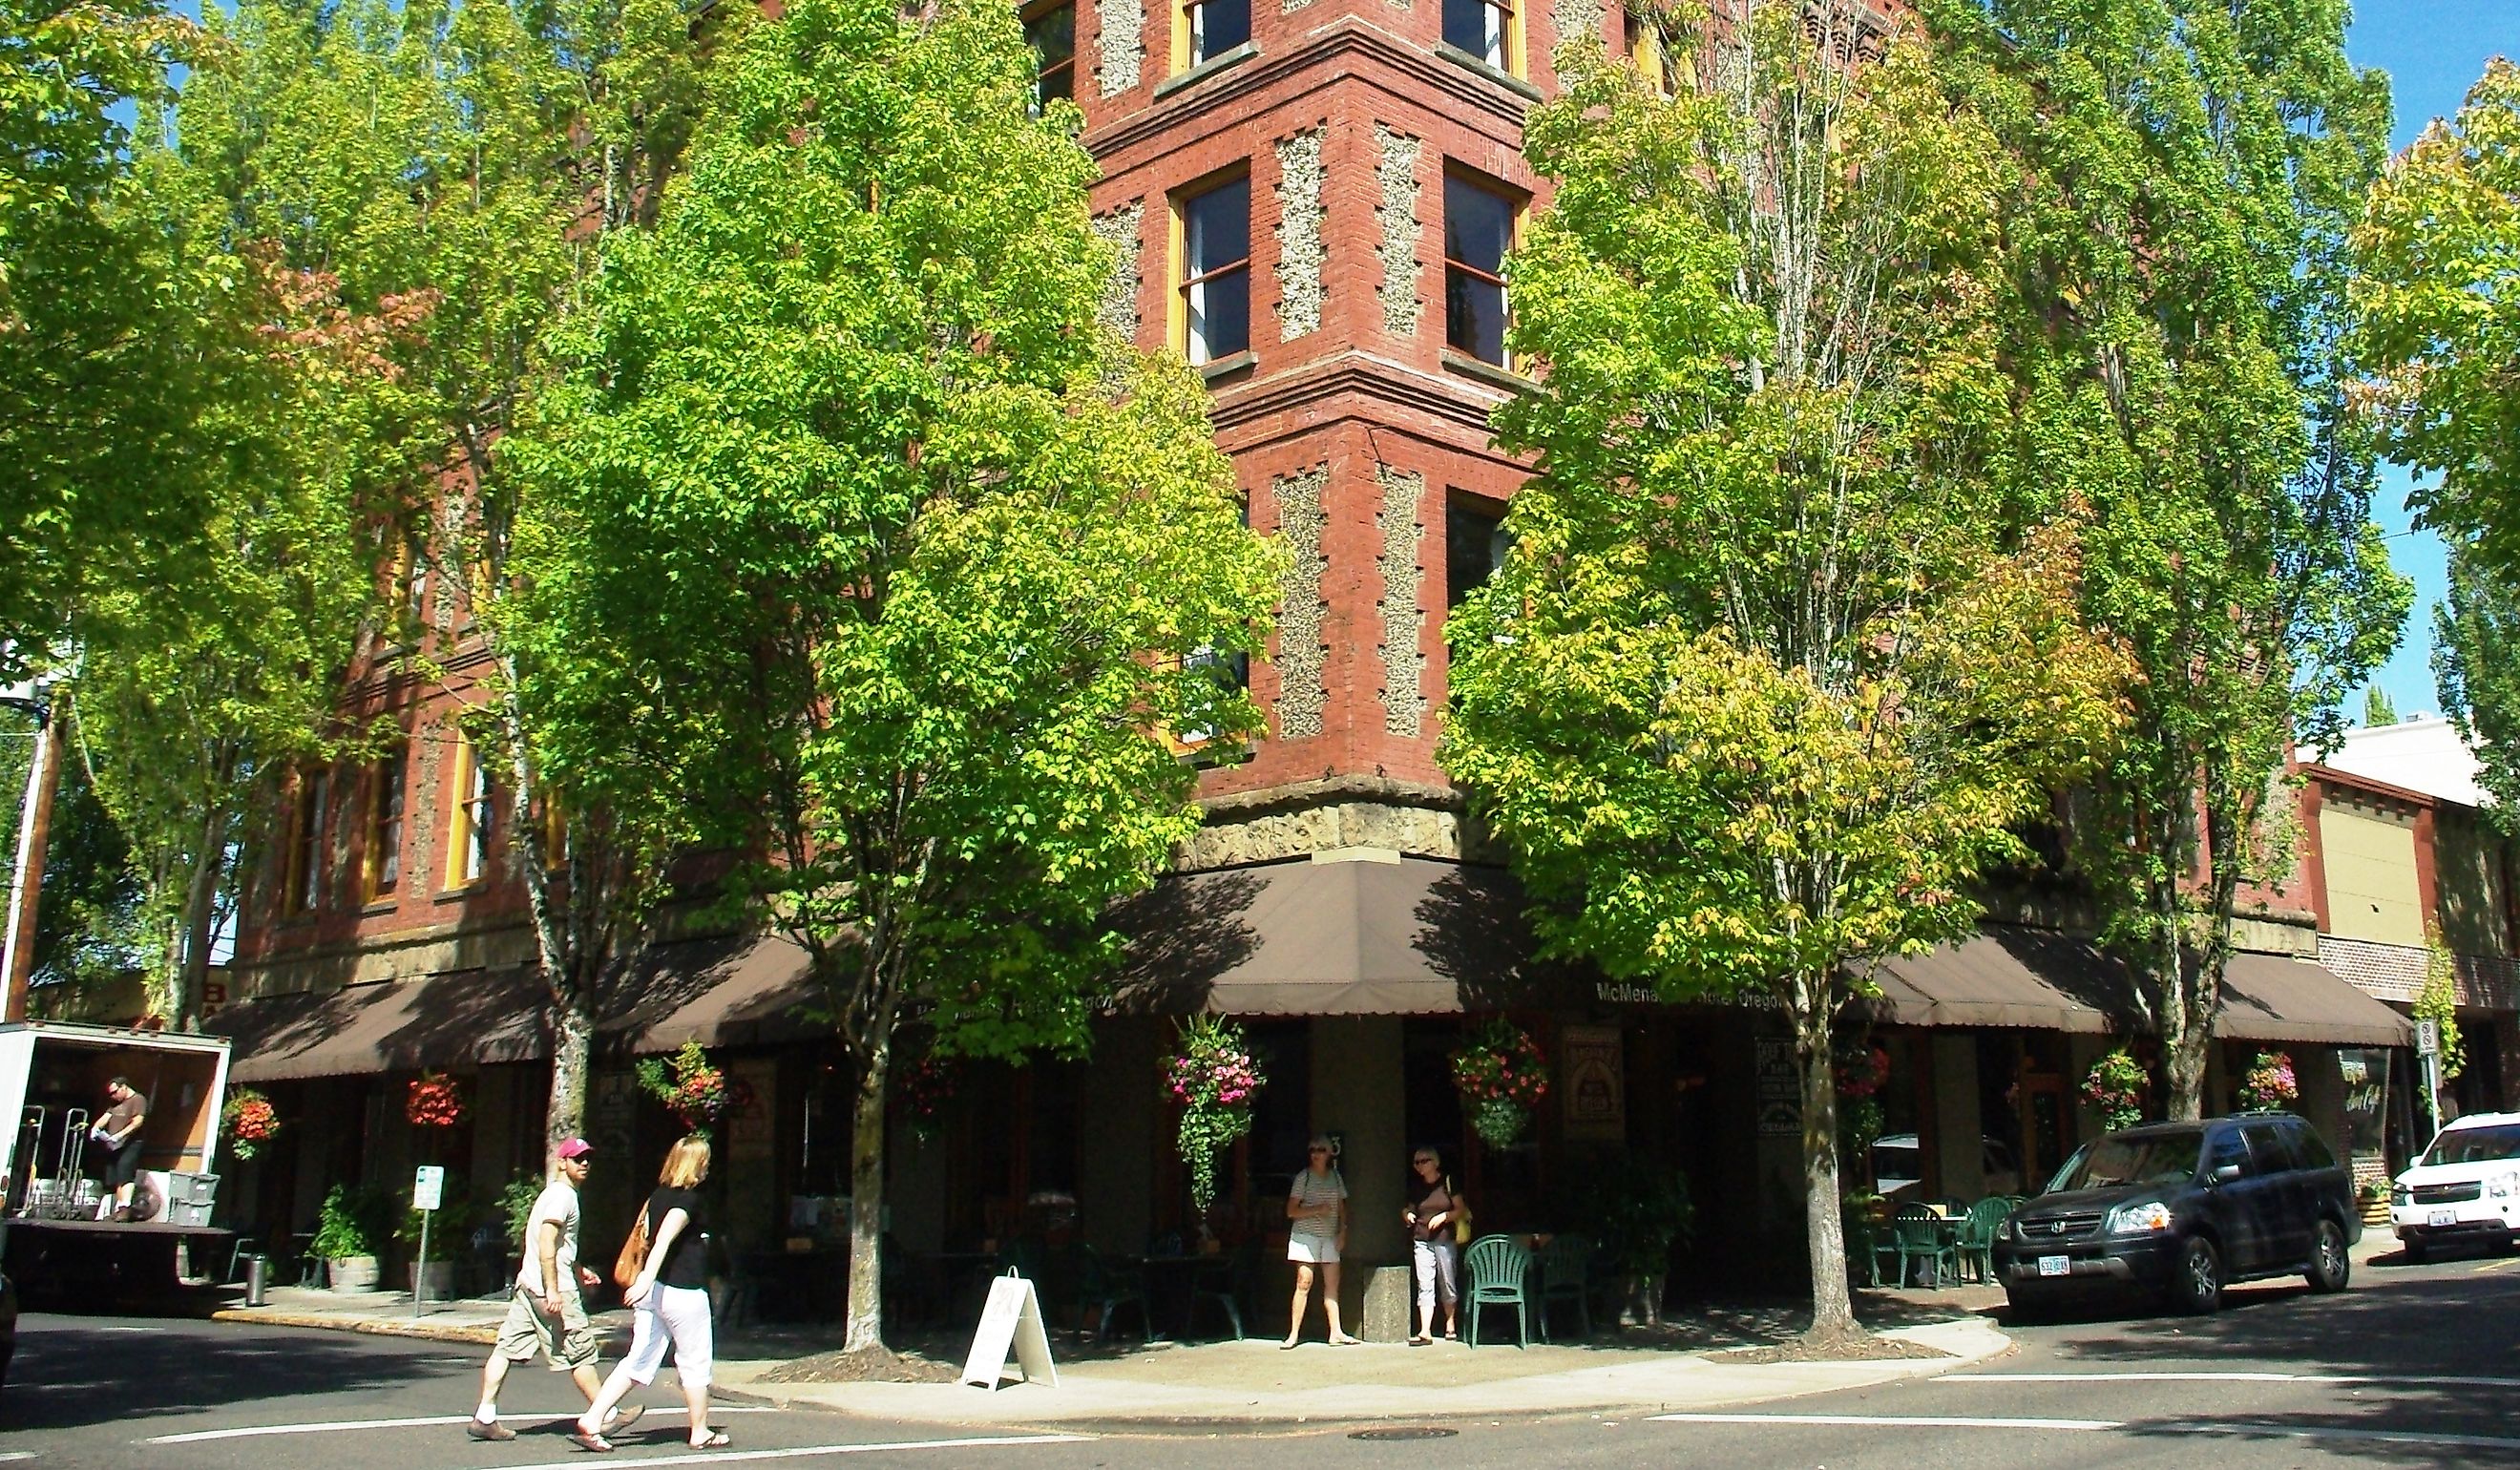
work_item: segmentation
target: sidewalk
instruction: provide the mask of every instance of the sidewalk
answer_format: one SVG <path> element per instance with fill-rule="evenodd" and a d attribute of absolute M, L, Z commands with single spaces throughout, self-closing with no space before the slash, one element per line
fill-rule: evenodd
<path fill-rule="evenodd" d="M 1790 1338 L 1801 1318 L 1793 1304 L 1724 1307 L 1677 1316 L 1659 1334 L 1633 1331 L 1582 1345 L 1462 1346 L 1331 1348 L 1316 1339 L 1285 1353 L 1271 1339 L 1103 1349 L 1062 1333 L 1052 1340 L 1059 1387 L 1010 1381 L 994 1393 L 953 1383 L 784 1383 L 764 1379 L 793 1359 L 836 1346 L 831 1327 L 766 1327 L 726 1332 L 719 1342 L 718 1397 L 763 1406 L 818 1409 L 939 1426 L 1057 1425 L 1069 1428 L 1140 1429 L 1657 1411 L 1749 1403 L 1933 1374 L 2001 1354 L 2009 1343 L 1983 1314 L 2002 1298 L 1992 1287 L 1961 1287 L 1944 1291 L 1860 1291 L 1861 1314 L 1881 1334 L 1948 1355 L 1853 1362 L 1754 1362 L 1732 1354 Z M 337 1294 L 326 1289 L 272 1288 L 262 1309 L 233 1307 L 214 1314 L 221 1320 L 428 1338 L 486 1346 L 495 1339 L 504 1297 L 436 1303 L 415 1319 L 407 1292 Z M 618 1309 L 593 1316 L 608 1359 L 626 1349 L 631 1314 Z M 927 1360 L 958 1371 L 967 1338 L 922 1343 Z"/>

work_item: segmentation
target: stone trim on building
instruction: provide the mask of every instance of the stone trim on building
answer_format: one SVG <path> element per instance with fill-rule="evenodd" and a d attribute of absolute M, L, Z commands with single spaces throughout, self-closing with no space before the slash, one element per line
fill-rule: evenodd
<path fill-rule="evenodd" d="M 1382 268 L 1382 279 L 1376 289 L 1385 332 L 1396 336 L 1416 335 L 1424 304 L 1418 292 L 1419 270 L 1418 249 L 1421 228 L 1416 211 L 1421 187 L 1417 175 L 1421 147 L 1420 141 L 1376 122 L 1374 132 L 1379 199 L 1374 210 L 1381 234 L 1375 251 Z"/>
<path fill-rule="evenodd" d="M 1428 702 L 1422 690 L 1426 659 L 1422 646 L 1424 613 L 1419 600 L 1424 576 L 1420 554 L 1425 528 L 1418 513 L 1425 483 L 1423 474 L 1377 464 L 1376 476 L 1382 498 L 1375 516 L 1381 543 L 1377 560 L 1383 590 L 1378 603 L 1383 635 L 1379 651 L 1385 677 L 1382 697 L 1386 732 L 1409 738 L 1421 737 Z"/>
<path fill-rule="evenodd" d="M 1315 128 L 1298 132 L 1275 144 L 1281 177 L 1275 188 L 1279 216 L 1275 233 L 1280 254 L 1274 273 L 1280 297 L 1276 305 L 1282 341 L 1299 337 L 1320 330 L 1326 290 L 1325 276 L 1323 129 Z"/>
<path fill-rule="evenodd" d="M 1290 552 L 1278 629 L 1280 690 L 1277 703 L 1279 739 L 1296 739 L 1322 735 L 1328 699 L 1325 630 L 1328 608 L 1323 590 L 1328 569 L 1325 543 L 1327 524 L 1323 502 L 1329 478 L 1329 467 L 1324 464 L 1292 475 L 1272 477 L 1272 494 L 1278 505 L 1279 530 Z"/>
<path fill-rule="evenodd" d="M 1137 87 L 1142 79 L 1145 53 L 1144 40 L 1145 15 L 1142 0 L 1106 0 L 1096 7 L 1099 23 L 1097 39 L 1097 60 L 1094 69 L 1100 97 L 1105 101 Z"/>
<path fill-rule="evenodd" d="M 1144 200 L 1139 199 L 1092 220 L 1093 231 L 1115 251 L 1112 270 L 1102 294 L 1097 313 L 1099 321 L 1134 344 L 1140 326 L 1139 296 L 1143 281 L 1141 265 Z"/>

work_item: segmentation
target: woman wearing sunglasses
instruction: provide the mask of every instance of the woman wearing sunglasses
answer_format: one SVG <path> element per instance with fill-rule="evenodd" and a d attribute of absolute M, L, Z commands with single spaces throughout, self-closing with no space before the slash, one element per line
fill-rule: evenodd
<path fill-rule="evenodd" d="M 1339 1262 L 1346 1238 L 1346 1186 L 1336 1167 L 1335 1150 L 1328 1136 L 1316 1134 L 1309 1144 L 1307 1168 L 1294 1177 L 1287 1202 L 1287 1217 L 1291 1223 L 1286 1258 L 1296 1266 L 1288 1332 L 1281 1348 L 1290 1350 L 1297 1345 L 1318 1267 L 1323 1288 L 1323 1302 L 1331 1345 L 1355 1345 L 1361 1341 L 1342 1330 L 1339 1301 Z"/>

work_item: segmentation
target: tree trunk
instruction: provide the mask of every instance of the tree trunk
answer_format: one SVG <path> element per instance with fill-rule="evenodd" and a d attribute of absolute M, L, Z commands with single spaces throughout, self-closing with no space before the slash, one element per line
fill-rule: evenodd
<path fill-rule="evenodd" d="M 2198 1121 L 2203 1115 L 2203 1088 L 2210 1035 L 2207 1028 L 2191 1025 L 2183 1011 L 2165 1011 L 2162 1066 L 2165 1089 L 2165 1116 L 2170 1121 Z"/>
<path fill-rule="evenodd" d="M 199 1032 L 202 1019 L 210 949 L 214 938 L 217 890 L 224 872 L 228 813 L 218 807 L 206 815 L 185 900 L 182 933 L 183 952 L 177 976 L 178 1029 L 187 1032 Z"/>
<path fill-rule="evenodd" d="M 1846 1259 L 1839 1168 L 1829 988 L 1823 976 L 1813 983 L 1797 982 L 1793 990 L 1803 1001 L 1803 1014 L 1796 1016 L 1796 1062 L 1800 1073 L 1807 1233 L 1813 1296 L 1813 1317 L 1808 1336 L 1815 1344 L 1841 1342 L 1864 1335 L 1853 1314 Z"/>
<path fill-rule="evenodd" d="M 878 1036 L 864 1049 L 858 1075 L 852 1145 L 849 1275 L 844 1352 L 883 1352 L 881 1299 L 881 1237 L 885 1162 L 886 1091 L 889 1067 L 889 1026 L 878 1021 Z"/>
<path fill-rule="evenodd" d="M 544 1165 L 547 1172 L 553 1152 L 566 1138 L 582 1136 L 595 1022 L 590 998 L 581 994 L 556 1003 L 553 1012 L 554 1027 L 551 1084 L 547 1108 L 546 1150 Z"/>

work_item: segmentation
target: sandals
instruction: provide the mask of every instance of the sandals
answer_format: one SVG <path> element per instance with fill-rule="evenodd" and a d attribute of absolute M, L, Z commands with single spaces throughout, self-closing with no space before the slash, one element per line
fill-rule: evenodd
<path fill-rule="evenodd" d="M 698 1449 L 710 1449 L 727 1448 L 731 1443 L 731 1439 L 725 1432 L 712 1430 L 704 1438 L 691 1441 L 691 1448 Z"/>
<path fill-rule="evenodd" d="M 1419 1347 L 1432 1345 L 1434 1338 L 1424 1334 L 1412 1335 L 1407 1341 L 1409 1346 Z"/>
<path fill-rule="evenodd" d="M 617 1448 L 601 1433 L 589 1432 L 578 1426 L 572 1426 L 567 1438 L 580 1448 L 592 1452 L 611 1452 Z"/>
<path fill-rule="evenodd" d="M 1363 1340 L 1350 1335 L 1342 1335 L 1328 1339 L 1331 1346 L 1356 1346 L 1363 1345 Z"/>

